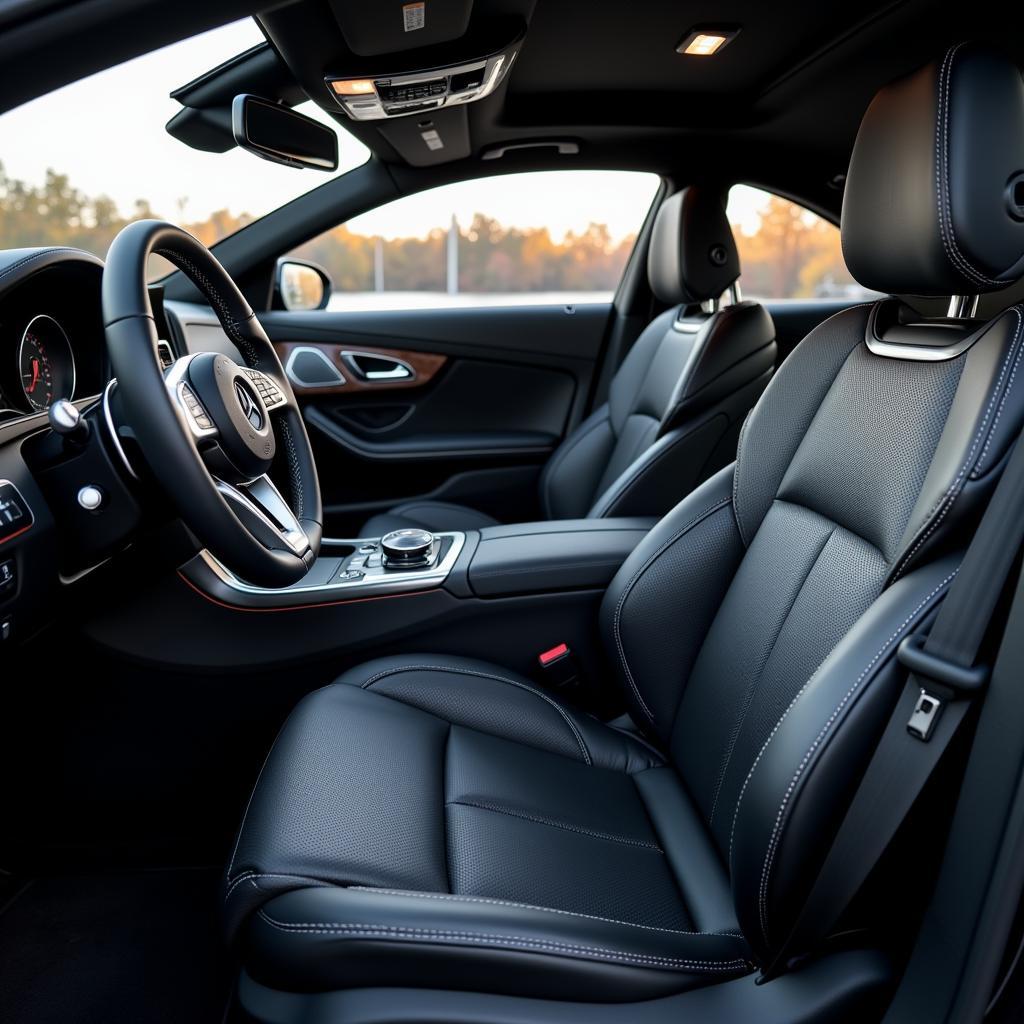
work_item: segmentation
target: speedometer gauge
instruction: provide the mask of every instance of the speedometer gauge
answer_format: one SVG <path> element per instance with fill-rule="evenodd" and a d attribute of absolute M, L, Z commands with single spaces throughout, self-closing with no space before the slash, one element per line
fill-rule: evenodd
<path fill-rule="evenodd" d="M 23 334 L 18 355 L 19 369 L 22 391 L 31 408 L 36 411 L 45 411 L 55 401 L 62 398 L 70 399 L 73 395 L 75 384 L 75 365 L 69 341 L 65 332 L 58 322 L 48 315 L 38 315 L 30 321 Z"/>

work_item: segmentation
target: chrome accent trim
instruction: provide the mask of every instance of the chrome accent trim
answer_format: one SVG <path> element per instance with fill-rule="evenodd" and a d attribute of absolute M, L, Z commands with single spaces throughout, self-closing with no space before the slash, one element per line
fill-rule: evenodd
<path fill-rule="evenodd" d="M 347 380 L 338 368 L 321 349 L 310 346 L 300 346 L 293 349 L 289 355 L 285 368 L 286 375 L 294 385 L 308 389 L 334 387 L 347 384 Z M 312 382 L 303 380 L 294 370 L 294 362 L 301 354 L 310 354 L 321 360 L 334 376 L 332 380 L 323 380 Z"/>
<path fill-rule="evenodd" d="M 368 573 L 362 579 L 346 581 L 339 580 L 324 584 L 283 588 L 263 588 L 243 582 L 221 563 L 206 548 L 198 553 L 207 566 L 223 584 L 240 593 L 262 596 L 307 594 L 331 595 L 356 592 L 360 596 L 370 596 L 380 593 L 410 592 L 437 587 L 445 581 L 455 564 L 465 544 L 465 534 L 461 532 L 435 533 L 435 539 L 453 538 L 443 558 L 433 566 L 419 570 L 398 571 L 381 569 L 379 575 Z M 324 539 L 320 546 L 343 545 L 358 547 L 370 538 L 352 540 Z"/>
<path fill-rule="evenodd" d="M 955 295 L 950 298 L 947 314 L 947 318 L 958 319 L 971 319 L 976 316 L 980 299 L 978 295 Z"/>
<path fill-rule="evenodd" d="M 394 356 L 378 353 L 355 350 L 343 350 L 340 354 L 341 358 L 350 371 L 360 379 L 369 383 L 378 381 L 405 380 L 411 381 L 416 379 L 416 374 L 412 366 L 405 361 Z M 386 370 L 365 371 L 359 367 L 356 361 L 359 357 L 392 363 L 392 369 Z"/>
<path fill-rule="evenodd" d="M 136 480 L 140 479 L 139 475 L 130 463 L 114 424 L 110 406 L 110 394 L 117 384 L 117 379 L 113 377 L 104 390 L 102 397 L 102 407 L 103 419 L 112 443 L 120 459 L 130 476 Z"/>
<path fill-rule="evenodd" d="M 938 362 L 951 360 L 959 356 L 973 346 L 980 339 L 980 332 L 975 332 L 948 346 L 930 346 L 885 342 L 869 333 L 865 339 L 867 347 L 873 354 L 887 358 L 925 362 Z"/>
<path fill-rule="evenodd" d="M 293 512 L 268 476 L 264 475 L 243 487 L 237 487 L 219 478 L 213 478 L 215 487 L 229 505 L 235 503 L 263 524 L 271 535 L 280 537 L 292 552 L 301 557 L 309 550 L 309 541 Z"/>

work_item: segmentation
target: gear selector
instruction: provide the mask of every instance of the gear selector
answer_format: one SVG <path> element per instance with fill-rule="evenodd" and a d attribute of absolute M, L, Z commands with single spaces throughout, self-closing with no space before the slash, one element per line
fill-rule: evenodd
<path fill-rule="evenodd" d="M 434 547 L 434 537 L 429 531 L 411 528 L 393 531 L 382 537 L 381 544 L 385 567 L 405 569 L 428 564 Z"/>

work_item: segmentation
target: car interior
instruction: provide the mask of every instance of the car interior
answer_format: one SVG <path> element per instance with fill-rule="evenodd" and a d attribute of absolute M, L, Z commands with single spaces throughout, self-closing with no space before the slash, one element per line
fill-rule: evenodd
<path fill-rule="evenodd" d="M 316 1024 L 796 1024 L 1018 1021 L 1024 1018 L 1024 445 L 1024 46 L 1019 14 L 986 1 L 956 10 L 925 0 L 838 5 L 547 0 L 294 0 L 273 4 L 78 0 L 0 6 L 0 634 L 2 813 L 0 836 L 0 1021 Z"/>

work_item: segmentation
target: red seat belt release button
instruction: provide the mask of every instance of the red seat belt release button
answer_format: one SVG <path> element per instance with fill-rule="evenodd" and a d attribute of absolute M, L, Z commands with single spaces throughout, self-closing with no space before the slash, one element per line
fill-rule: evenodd
<path fill-rule="evenodd" d="M 541 653 L 538 657 L 539 665 L 545 669 L 552 665 L 556 662 L 570 657 L 571 652 L 567 644 L 561 643 Z"/>
<path fill-rule="evenodd" d="M 538 663 L 540 670 L 540 676 L 546 686 L 553 688 L 562 688 L 576 684 L 578 680 L 578 672 L 574 658 L 568 644 L 561 643 L 538 655 Z"/>

